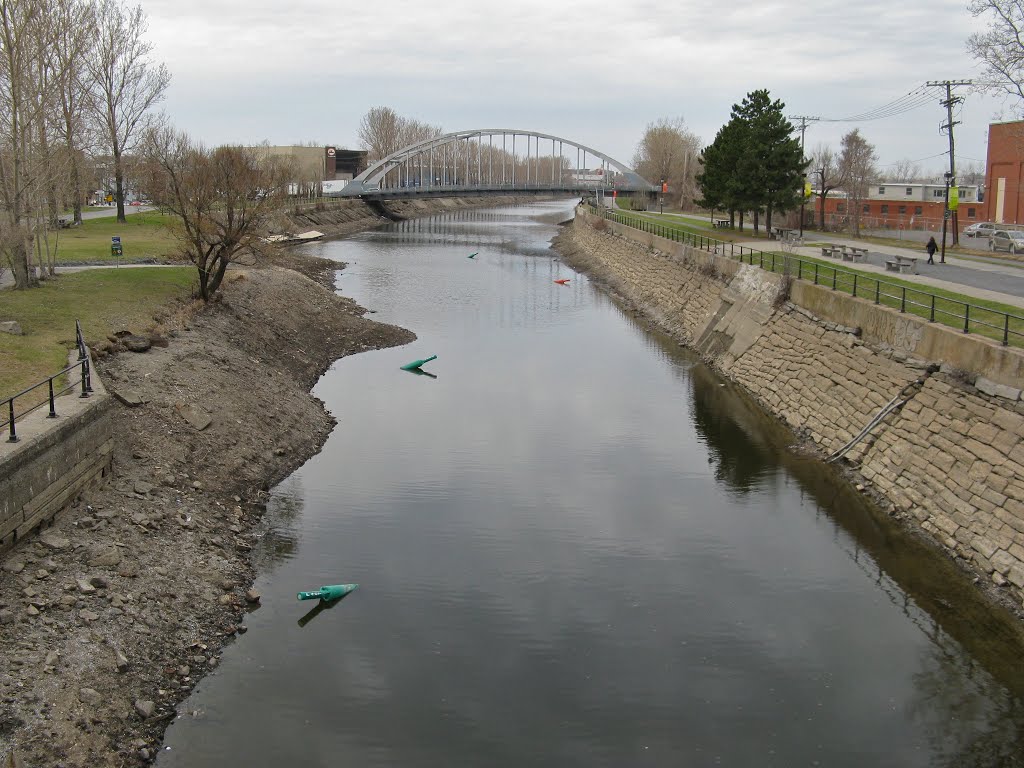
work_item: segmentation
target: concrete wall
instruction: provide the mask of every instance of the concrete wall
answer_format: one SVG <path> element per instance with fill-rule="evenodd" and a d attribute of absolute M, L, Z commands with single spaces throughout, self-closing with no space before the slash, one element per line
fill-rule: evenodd
<path fill-rule="evenodd" d="M 4 551 L 49 521 L 88 486 L 106 477 L 110 473 L 113 443 L 110 398 L 95 373 L 92 378 L 94 393 L 88 398 L 79 398 L 77 391 L 57 398 L 55 409 L 59 418 L 47 419 L 47 407 L 34 412 L 16 424 L 19 443 L 7 443 L 5 433 L 0 444 L 0 551 Z"/>
<path fill-rule="evenodd" d="M 608 222 L 593 227 L 594 219 L 581 213 L 560 239 L 559 246 L 567 261 L 594 276 L 699 353 L 721 373 L 743 386 L 769 411 L 828 455 L 848 442 L 897 394 L 907 401 L 846 456 L 853 472 L 892 504 L 892 512 L 928 533 L 939 545 L 970 562 L 980 573 L 1024 600 L 1024 404 L 1020 399 L 1024 354 L 981 338 L 955 333 L 902 313 L 799 281 L 793 284 L 789 302 L 780 293 L 780 276 Z"/>

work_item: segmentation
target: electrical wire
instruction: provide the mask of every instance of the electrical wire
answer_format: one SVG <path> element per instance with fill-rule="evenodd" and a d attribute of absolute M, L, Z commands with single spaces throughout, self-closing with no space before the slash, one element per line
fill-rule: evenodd
<path fill-rule="evenodd" d="M 883 164 L 879 167 L 889 167 L 902 164 L 907 162 L 912 163 L 916 163 L 948 155 L 948 151 L 944 151 L 927 157 L 906 161 L 901 161 L 887 164 Z"/>
<path fill-rule="evenodd" d="M 822 122 L 863 122 L 894 117 L 919 108 L 929 103 L 934 103 L 934 97 L 924 84 L 892 101 L 870 110 L 857 114 L 841 118 L 822 118 Z"/>

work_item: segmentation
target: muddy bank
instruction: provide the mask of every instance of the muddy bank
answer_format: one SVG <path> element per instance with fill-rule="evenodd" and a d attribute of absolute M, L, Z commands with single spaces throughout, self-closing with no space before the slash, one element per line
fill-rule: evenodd
<path fill-rule="evenodd" d="M 315 229 L 330 237 L 349 234 L 382 225 L 394 220 L 409 219 L 478 208 L 516 205 L 556 199 L 549 195 L 504 195 L 472 198 L 452 198 L 401 200 L 392 200 L 385 203 L 369 203 L 355 199 L 342 199 L 299 206 L 274 222 L 272 229 L 281 234 L 294 234 Z"/>
<path fill-rule="evenodd" d="M 160 318 L 165 344 L 142 354 L 122 352 L 101 358 L 97 368 L 109 390 L 144 402 L 136 408 L 117 403 L 114 416 L 116 443 L 112 481 L 85 494 L 46 531 L 18 546 L 0 560 L 0 756 L 14 753 L 24 766 L 137 766 L 154 758 L 165 726 L 198 679 L 216 664 L 223 645 L 244 628 L 246 612 L 258 608 L 258 596 L 247 592 L 254 576 L 248 554 L 261 534 L 266 491 L 319 450 L 335 422 L 308 390 L 335 359 L 361 351 L 408 343 L 416 337 L 411 332 L 364 318 L 364 310 L 329 290 L 335 264 L 301 259 L 315 280 L 279 265 L 240 271 L 226 281 L 222 300 L 207 306 L 183 303 Z"/>

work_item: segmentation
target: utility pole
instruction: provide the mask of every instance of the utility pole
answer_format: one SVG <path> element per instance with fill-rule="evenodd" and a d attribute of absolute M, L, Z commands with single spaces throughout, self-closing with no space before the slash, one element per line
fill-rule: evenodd
<path fill-rule="evenodd" d="M 945 256 L 947 233 L 947 225 L 951 215 L 952 219 L 952 227 L 953 245 L 957 245 L 959 241 L 958 220 L 957 211 L 949 212 L 949 190 L 951 186 L 956 185 L 954 139 L 953 128 L 959 121 L 953 121 L 953 107 L 957 104 L 964 102 L 964 98 L 952 95 L 952 88 L 960 86 L 969 86 L 973 82 L 969 80 L 954 81 L 946 80 L 944 81 L 927 81 L 925 86 L 945 88 L 945 99 L 939 103 L 947 109 L 947 122 L 939 128 L 948 132 L 949 146 L 949 172 L 945 175 L 946 179 L 944 201 L 942 239 L 940 263 L 945 263 Z"/>
<path fill-rule="evenodd" d="M 800 121 L 801 145 L 801 157 L 802 161 L 806 159 L 804 155 L 804 148 L 805 132 L 809 122 L 820 121 L 820 117 L 802 116 L 788 116 L 787 119 Z M 800 230 L 799 228 L 799 234 L 802 239 L 804 232 L 804 224 L 806 197 L 806 174 L 804 174 L 801 189 Z"/>

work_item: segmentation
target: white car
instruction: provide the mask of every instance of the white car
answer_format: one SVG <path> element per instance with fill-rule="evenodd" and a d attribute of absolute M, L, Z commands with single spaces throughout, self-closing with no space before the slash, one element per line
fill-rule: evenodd
<path fill-rule="evenodd" d="M 969 237 L 989 237 L 996 229 L 996 225 L 992 223 L 982 222 L 978 222 L 969 225 L 963 230 L 963 234 Z"/>

